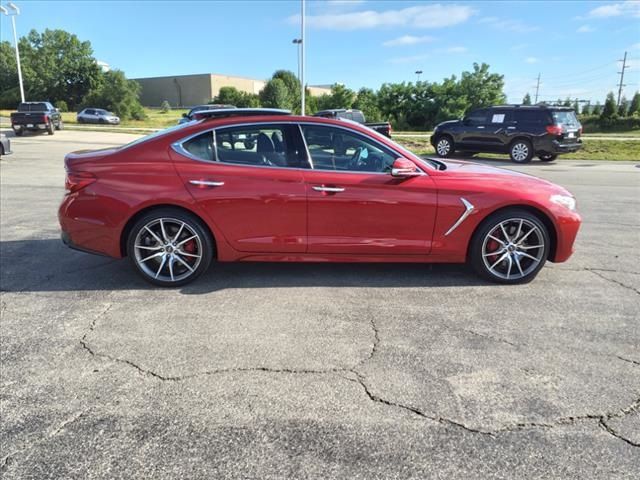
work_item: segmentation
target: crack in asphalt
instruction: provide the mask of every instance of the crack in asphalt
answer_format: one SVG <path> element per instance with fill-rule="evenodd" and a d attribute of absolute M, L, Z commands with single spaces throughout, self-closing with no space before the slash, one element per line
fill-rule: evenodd
<path fill-rule="evenodd" d="M 600 271 L 609 271 L 607 270 L 596 269 L 590 268 L 585 268 L 584 270 L 588 271 L 609 282 L 620 286 L 630 290 L 634 292 L 640 296 L 640 290 L 614 279 L 612 279 L 601 274 Z"/>

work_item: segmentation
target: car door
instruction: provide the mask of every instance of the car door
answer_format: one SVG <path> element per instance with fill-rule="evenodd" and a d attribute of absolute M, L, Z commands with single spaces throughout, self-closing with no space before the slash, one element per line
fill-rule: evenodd
<path fill-rule="evenodd" d="M 508 151 L 508 147 L 516 132 L 516 125 L 514 117 L 514 113 L 512 109 L 501 108 L 490 112 L 488 116 L 488 123 L 486 131 L 487 141 L 486 139 L 487 150 L 494 151 Z"/>
<path fill-rule="evenodd" d="M 487 126 L 487 121 L 488 109 L 478 109 L 469 113 L 463 120 L 463 126 L 457 142 L 460 146 L 478 149 L 484 145 L 485 141 L 485 134 Z"/>
<path fill-rule="evenodd" d="M 292 137 L 291 130 L 297 131 L 297 126 L 277 124 L 246 124 L 207 131 L 173 144 L 171 155 L 177 170 L 187 189 L 234 249 L 242 252 L 285 253 L 306 252 L 307 207 L 306 192 L 303 175 L 306 164 L 304 148 L 297 143 L 300 136 Z"/>
<path fill-rule="evenodd" d="M 307 189 L 308 207 L 308 227 L 307 240 L 309 253 L 393 255 L 425 255 L 430 251 L 437 206 L 437 192 L 431 178 L 426 174 L 410 178 L 399 179 L 390 175 L 391 164 L 399 155 L 370 137 L 346 128 L 308 124 L 302 124 L 301 128 L 313 168 L 303 172 Z"/>

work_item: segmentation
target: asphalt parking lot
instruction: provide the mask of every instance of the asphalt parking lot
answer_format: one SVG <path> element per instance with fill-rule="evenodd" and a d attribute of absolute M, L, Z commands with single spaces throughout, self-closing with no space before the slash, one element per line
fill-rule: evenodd
<path fill-rule="evenodd" d="M 135 136 L 124 134 L 66 131 L 12 139 L 14 154 L 0 160 L 1 194 L 1 469 L 3 479 L 53 478 L 216 478 L 364 478 L 637 478 L 640 464 L 640 170 L 635 163 L 563 161 L 516 166 L 506 161 L 492 163 L 551 179 L 575 193 L 584 221 L 573 258 L 567 264 L 547 265 L 531 285 L 498 286 L 481 281 L 463 267 L 415 265 L 218 264 L 194 284 L 175 290 L 153 289 L 135 274 L 127 262 L 75 252 L 61 245 L 56 214 L 63 191 L 63 155 L 69 151 L 124 143 Z"/>

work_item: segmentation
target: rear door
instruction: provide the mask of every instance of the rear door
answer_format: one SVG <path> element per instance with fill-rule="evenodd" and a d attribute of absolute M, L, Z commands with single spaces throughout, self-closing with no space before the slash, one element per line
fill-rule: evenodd
<path fill-rule="evenodd" d="M 275 124 L 250 124 L 226 127 L 202 133 L 173 145 L 171 155 L 177 170 L 187 189 L 234 249 L 243 252 L 299 253 L 306 251 L 307 208 L 306 190 L 302 170 L 307 167 L 304 149 L 298 142 L 299 136 L 292 135 L 292 129 L 297 134 L 297 125 Z"/>

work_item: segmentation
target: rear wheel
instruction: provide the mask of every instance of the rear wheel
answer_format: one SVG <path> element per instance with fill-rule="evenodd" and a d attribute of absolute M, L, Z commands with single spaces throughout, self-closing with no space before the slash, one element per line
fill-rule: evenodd
<path fill-rule="evenodd" d="M 509 153 L 512 161 L 518 163 L 526 163 L 530 162 L 533 156 L 533 149 L 531 144 L 528 140 L 524 139 L 518 139 L 513 142 L 510 147 Z"/>
<path fill-rule="evenodd" d="M 538 217 L 524 210 L 518 209 L 509 209 L 492 216 L 483 222 L 473 237 L 470 252 L 470 262 L 476 272 L 485 278 L 497 283 L 510 284 L 526 283 L 532 280 L 538 273 L 546 261 L 550 246 L 550 239 L 549 234 L 545 226 Z"/>
<path fill-rule="evenodd" d="M 57 129 L 55 130 L 63 130 L 64 127 L 63 122 L 64 121 L 60 120 L 59 121 L 55 128 Z"/>
<path fill-rule="evenodd" d="M 164 208 L 149 212 L 138 220 L 132 228 L 127 241 L 127 253 L 136 270 L 148 282 L 165 287 L 177 287 L 193 281 L 209 267 L 213 257 L 213 240 L 201 221 L 192 215 L 177 209 Z"/>
<path fill-rule="evenodd" d="M 450 137 L 446 136 L 442 136 L 437 139 L 436 143 L 435 148 L 437 155 L 444 158 L 449 157 L 454 154 L 454 142 Z"/>
<path fill-rule="evenodd" d="M 54 133 L 54 126 L 52 122 L 50 121 L 47 125 L 47 131 L 49 135 L 53 135 Z"/>
<path fill-rule="evenodd" d="M 24 132 L 25 131 L 21 128 L 16 129 L 14 128 L 13 130 L 15 135 L 18 136 L 22 136 Z"/>
<path fill-rule="evenodd" d="M 551 162 L 555 160 L 556 160 L 558 155 L 552 154 L 541 154 L 537 157 L 543 162 Z"/>

